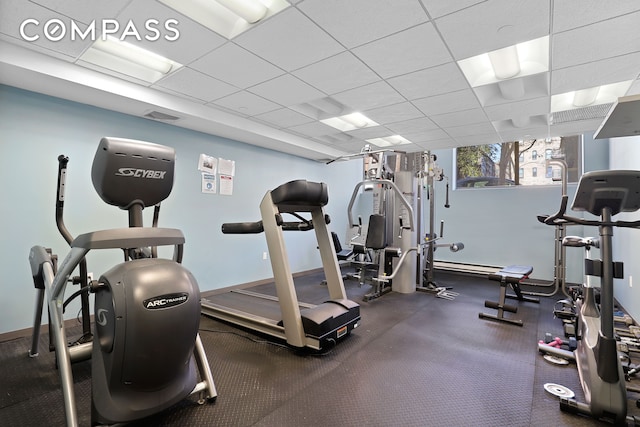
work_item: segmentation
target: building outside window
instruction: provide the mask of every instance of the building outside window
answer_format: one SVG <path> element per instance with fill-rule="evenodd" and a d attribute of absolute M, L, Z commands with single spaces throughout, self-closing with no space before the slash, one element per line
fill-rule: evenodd
<path fill-rule="evenodd" d="M 545 139 L 510 142 L 457 148 L 455 153 L 456 165 L 456 188 L 472 188 L 492 186 L 511 186 L 518 185 L 523 186 L 560 184 L 560 166 L 548 164 L 549 160 L 562 159 L 567 163 L 569 182 L 577 182 L 580 175 L 582 136 L 557 137 Z M 538 169 L 545 170 L 544 177 L 537 173 Z M 544 151 L 544 157 L 537 154 Z M 530 161 L 523 160 L 530 157 Z M 531 155 L 525 155 L 529 151 Z"/>

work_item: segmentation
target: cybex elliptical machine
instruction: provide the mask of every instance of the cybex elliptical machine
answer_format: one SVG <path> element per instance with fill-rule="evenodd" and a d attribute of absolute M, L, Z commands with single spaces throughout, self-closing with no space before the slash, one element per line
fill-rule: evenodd
<path fill-rule="evenodd" d="M 97 231 L 80 235 L 70 242 L 71 250 L 55 272 L 50 254 L 41 245 L 31 248 L 29 259 L 40 302 L 45 291 L 58 367 L 62 385 L 67 426 L 78 426 L 78 420 L 71 363 L 91 358 L 92 425 L 125 423 L 158 413 L 194 393 L 199 393 L 199 403 L 214 400 L 217 395 L 205 352 L 198 333 L 200 317 L 200 292 L 194 276 L 180 264 L 183 252 L 184 236 L 180 230 L 143 226 L 142 212 L 145 207 L 157 205 L 170 194 L 173 185 L 175 153 L 172 148 L 151 143 L 115 138 L 102 138 L 92 164 L 92 181 L 100 197 L 107 203 L 128 211 L 130 227 Z M 109 270 L 87 287 L 95 295 L 93 340 L 68 347 L 63 314 L 64 293 L 72 273 L 90 250 L 97 249 L 122 249 L 125 260 Z M 159 259 L 154 248 L 160 246 L 174 246 L 173 259 Z M 41 305 L 36 307 L 36 320 L 42 309 Z M 37 340 L 30 353 L 37 354 Z M 34 327 L 34 332 L 40 328 L 39 322 Z"/>
<path fill-rule="evenodd" d="M 618 356 L 616 338 L 614 334 L 614 297 L 613 278 L 623 278 L 623 264 L 612 260 L 612 239 L 614 227 L 640 228 L 640 221 L 612 221 L 612 217 L 621 212 L 633 212 L 640 209 L 640 171 L 612 170 L 585 173 L 580 180 L 572 207 L 575 211 L 585 211 L 600 217 L 598 221 L 566 216 L 567 196 L 563 195 L 560 211 L 546 219 L 546 224 L 563 223 L 593 226 L 599 227 L 599 239 L 564 237 L 564 246 L 595 247 L 600 247 L 601 260 L 595 260 L 588 257 L 585 261 L 585 275 L 600 277 L 601 288 L 599 309 L 596 303 L 593 286 L 584 286 L 578 317 L 579 339 L 573 355 L 565 350 L 551 350 L 549 346 L 539 345 L 540 351 L 574 359 L 577 365 L 580 381 L 584 392 L 585 402 L 564 398 L 560 399 L 560 408 L 564 411 L 585 415 L 612 422 L 617 425 L 627 425 L 627 395 L 623 368 Z"/>

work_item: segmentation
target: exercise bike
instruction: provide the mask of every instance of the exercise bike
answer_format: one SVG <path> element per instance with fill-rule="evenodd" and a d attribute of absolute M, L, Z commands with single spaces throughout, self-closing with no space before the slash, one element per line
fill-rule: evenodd
<path fill-rule="evenodd" d="M 128 212 L 130 227 L 97 231 L 80 235 L 70 242 L 71 250 L 55 272 L 51 255 L 43 246 L 34 246 L 30 252 L 29 259 L 40 305 L 35 311 L 42 310 L 42 296 L 45 290 L 58 369 L 61 381 L 67 426 L 79 426 L 71 363 L 91 358 L 91 425 L 126 423 L 161 412 L 192 394 L 198 394 L 198 403 L 215 400 L 217 394 L 205 352 L 198 333 L 200 317 L 200 295 L 197 283 L 192 274 L 181 265 L 184 237 L 180 230 L 143 226 L 142 212 L 145 207 L 157 205 L 170 194 L 173 184 L 175 153 L 172 148 L 152 143 L 115 138 L 101 138 L 92 166 L 92 182 L 101 199 Z M 86 287 L 94 296 L 94 336 L 92 341 L 68 346 L 63 315 L 64 293 L 72 273 L 82 262 L 89 250 L 122 249 L 125 261 L 110 269 Z M 159 259 L 155 250 L 159 246 L 174 246 L 173 259 Z M 37 339 L 29 354 L 37 355 Z M 34 335 L 41 326 L 35 324 Z"/>
<path fill-rule="evenodd" d="M 545 222 L 552 225 L 557 223 L 595 226 L 599 227 L 599 238 L 564 237 L 563 245 L 589 248 L 600 247 L 601 260 L 594 260 L 589 257 L 585 260 L 585 275 L 600 277 L 601 287 L 599 310 L 596 304 L 593 286 L 584 286 L 579 312 L 578 326 L 580 339 L 573 354 L 564 350 L 551 350 L 546 346 L 539 345 L 539 351 L 575 359 L 586 402 L 565 398 L 560 398 L 560 409 L 567 412 L 589 416 L 619 425 L 627 425 L 627 397 L 624 373 L 618 354 L 616 338 L 614 334 L 614 299 L 613 278 L 623 278 L 623 264 L 612 260 L 612 236 L 614 227 L 640 228 L 640 221 L 612 221 L 612 217 L 621 212 L 633 212 L 640 209 L 640 195 L 637 190 L 640 179 L 640 171 L 612 170 L 585 173 L 580 180 L 572 207 L 575 211 L 585 211 L 600 217 L 599 220 L 590 220 L 566 215 L 567 196 L 563 195 L 559 212 L 547 218 Z M 637 426 L 639 420 L 633 420 Z"/>

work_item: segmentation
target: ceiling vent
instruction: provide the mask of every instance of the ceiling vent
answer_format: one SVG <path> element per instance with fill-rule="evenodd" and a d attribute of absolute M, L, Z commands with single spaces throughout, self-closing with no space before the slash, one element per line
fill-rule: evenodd
<path fill-rule="evenodd" d="M 176 121 L 180 119 L 180 117 L 175 116 L 164 113 L 157 111 L 150 111 L 146 113 L 145 113 L 143 117 L 155 120 L 164 121 Z"/>
<path fill-rule="evenodd" d="M 608 102 L 607 104 L 603 104 L 581 108 L 556 112 L 552 113 L 552 124 L 556 124 L 577 121 L 604 118 L 607 114 L 613 104 Z"/>

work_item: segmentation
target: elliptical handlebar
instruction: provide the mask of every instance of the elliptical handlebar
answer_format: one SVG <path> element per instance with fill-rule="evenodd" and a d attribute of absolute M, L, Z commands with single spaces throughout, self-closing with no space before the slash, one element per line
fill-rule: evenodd
<path fill-rule="evenodd" d="M 609 226 L 631 228 L 640 228 L 640 220 L 632 221 L 612 221 L 590 220 L 566 215 L 566 211 L 568 203 L 568 196 L 563 194 L 560 208 L 558 212 L 545 218 L 539 216 L 538 219 L 548 225 L 558 225 L 562 224 L 594 226 Z"/>
<path fill-rule="evenodd" d="M 69 245 L 73 241 L 73 237 L 66 227 L 64 223 L 63 215 L 65 195 L 66 175 L 67 165 L 70 158 L 62 154 L 58 156 L 58 178 L 56 200 L 56 210 L 55 208 L 56 224 L 58 229 L 65 240 Z"/>

